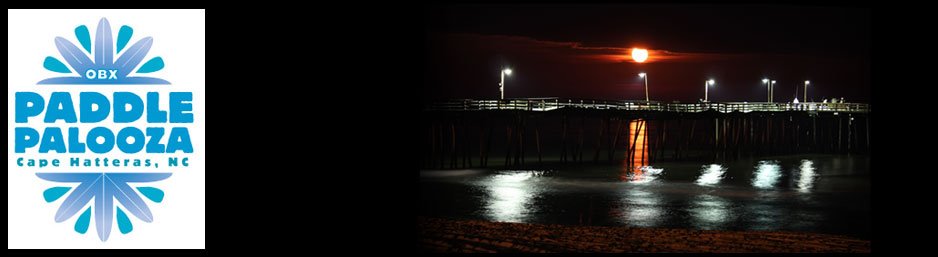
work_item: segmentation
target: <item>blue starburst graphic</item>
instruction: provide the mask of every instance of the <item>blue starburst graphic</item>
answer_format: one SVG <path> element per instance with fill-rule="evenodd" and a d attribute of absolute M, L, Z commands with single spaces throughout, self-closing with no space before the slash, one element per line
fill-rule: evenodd
<path fill-rule="evenodd" d="M 131 221 L 121 208 L 113 206 L 115 200 L 137 218 L 148 223 L 153 221 L 153 215 L 146 203 L 128 183 L 140 183 L 160 181 L 170 177 L 172 173 L 36 173 L 39 178 L 49 181 L 67 183 L 80 183 L 75 187 L 51 187 L 42 194 L 47 202 L 54 202 L 68 192 L 68 197 L 64 200 L 55 215 L 55 221 L 59 223 L 69 219 L 79 212 L 93 199 L 95 203 L 80 215 L 75 224 L 75 231 L 84 234 L 88 229 L 93 214 L 98 236 L 103 241 L 107 241 L 110 234 L 115 215 L 114 211 L 116 208 L 118 227 L 121 233 L 126 234 L 131 232 L 133 228 Z M 162 202 L 164 195 L 161 189 L 150 187 L 137 187 L 140 193 L 152 201 L 157 203 Z"/>
<path fill-rule="evenodd" d="M 46 57 L 43 63 L 43 68 L 54 72 L 72 74 L 77 76 L 47 78 L 37 84 L 171 84 L 167 81 L 158 78 L 135 76 L 130 76 L 135 70 L 137 74 L 156 72 L 164 68 L 164 63 L 161 57 L 152 58 L 138 68 L 137 67 L 146 56 L 153 44 L 153 37 L 145 37 L 125 50 L 133 34 L 133 29 L 125 25 L 120 28 L 116 42 L 114 42 L 110 25 L 106 18 L 102 18 L 97 26 L 95 44 L 92 52 L 91 37 L 88 29 L 85 25 L 78 26 L 75 30 L 75 34 L 82 48 L 78 48 L 75 44 L 62 37 L 56 37 L 54 42 L 62 57 L 68 65 L 51 56 Z M 116 61 L 114 58 L 116 54 L 120 54 Z M 94 60 L 89 57 L 93 53 Z"/>

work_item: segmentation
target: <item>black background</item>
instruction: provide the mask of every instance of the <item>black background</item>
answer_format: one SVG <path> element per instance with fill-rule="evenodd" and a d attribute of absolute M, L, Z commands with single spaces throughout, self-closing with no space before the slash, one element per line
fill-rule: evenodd
<path fill-rule="evenodd" d="M 414 255 L 417 249 L 416 228 L 418 159 L 414 157 L 422 102 L 419 71 L 424 71 L 425 12 L 432 3 L 353 3 L 341 7 L 324 2 L 312 2 L 299 5 L 251 2 L 188 7 L 206 9 L 206 99 L 207 186 L 206 251 L 45 251 L 41 253 L 127 254 L 150 253 L 275 256 L 288 254 L 317 256 L 333 254 Z M 933 20 L 927 8 L 886 3 L 833 3 L 824 5 L 872 8 L 872 110 L 873 122 L 872 181 L 874 221 L 871 247 L 873 254 L 885 256 L 931 246 L 934 218 L 929 206 L 907 206 L 893 199 L 899 195 L 931 198 L 935 194 L 926 190 L 932 182 L 934 148 L 933 100 L 899 101 L 909 95 L 933 95 L 934 90 L 927 87 L 931 68 Z M 228 55 L 246 48 L 276 51 L 244 51 L 251 54 Z M 37 251 L 8 250 L 8 254 L 29 254 Z M 348 105 L 352 103 L 381 103 L 379 109 L 368 105 Z"/>

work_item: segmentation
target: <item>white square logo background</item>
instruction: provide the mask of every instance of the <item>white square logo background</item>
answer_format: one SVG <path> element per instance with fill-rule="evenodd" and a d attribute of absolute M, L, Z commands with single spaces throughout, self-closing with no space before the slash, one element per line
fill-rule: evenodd
<path fill-rule="evenodd" d="M 8 10 L 8 165 L 8 249 L 78 248 L 156 248 L 205 249 L 205 10 Z M 160 204 L 146 200 L 154 216 L 152 224 L 144 222 L 129 214 L 134 230 L 128 234 L 120 234 L 115 221 L 107 241 L 103 242 L 98 238 L 93 218 L 89 230 L 84 234 L 75 233 L 74 226 L 78 214 L 61 223 L 54 222 L 54 216 L 65 196 L 51 203 L 44 202 L 42 195 L 44 189 L 56 186 L 76 186 L 42 180 L 36 176 L 35 172 L 173 172 L 172 176 L 165 180 L 139 186 L 155 186 L 165 191 L 165 198 Z M 54 43 L 55 37 L 62 37 L 80 46 L 73 32 L 78 25 L 88 26 L 93 44 L 100 18 L 107 18 L 111 26 L 114 40 L 120 27 L 126 25 L 133 28 L 133 34 L 125 49 L 145 37 L 153 37 L 153 45 L 141 64 L 157 56 L 163 57 L 165 69 L 144 75 L 168 80 L 172 85 L 36 85 L 39 80 L 53 77 L 70 76 L 45 70 L 42 64 L 47 55 L 64 61 Z M 44 96 L 47 102 L 50 92 L 71 92 L 73 104 L 78 105 L 78 93 L 84 91 L 97 91 L 113 100 L 112 93 L 118 91 L 132 92 L 145 98 L 146 92 L 160 92 L 160 110 L 167 110 L 169 92 L 192 92 L 193 124 L 173 124 L 163 123 L 146 125 L 145 113 L 140 122 L 113 124 L 113 111 L 103 123 L 87 124 L 67 124 L 61 121 L 51 124 L 42 123 L 41 116 L 30 118 L 28 123 L 14 123 L 14 94 L 21 91 L 36 92 Z M 188 127 L 194 150 L 193 154 L 124 154 L 115 147 L 110 153 L 94 154 L 89 152 L 78 154 L 37 154 L 33 147 L 24 154 L 14 154 L 13 142 L 14 136 L 13 127 L 26 126 L 36 129 L 41 133 L 44 126 L 60 127 L 68 142 L 67 127 L 79 127 L 80 142 L 85 142 L 84 136 L 91 128 L 99 126 L 109 127 L 115 133 L 123 127 L 165 127 L 166 131 L 161 141 L 165 144 L 171 127 Z M 71 157 L 84 158 L 150 159 L 160 164 L 160 168 L 70 167 L 67 162 Z M 21 157 L 32 158 L 60 159 L 61 167 L 19 167 L 16 160 Z M 189 167 L 167 167 L 167 157 L 189 157 Z"/>

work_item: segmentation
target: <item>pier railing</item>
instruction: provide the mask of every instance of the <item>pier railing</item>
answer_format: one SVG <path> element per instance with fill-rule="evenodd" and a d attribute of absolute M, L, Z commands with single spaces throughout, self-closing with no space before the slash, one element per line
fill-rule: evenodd
<path fill-rule="evenodd" d="M 466 111 L 499 110 L 546 111 L 561 109 L 629 110 L 642 111 L 687 112 L 703 112 L 711 109 L 722 113 L 737 112 L 744 112 L 802 111 L 817 112 L 846 112 L 865 113 L 870 111 L 869 104 L 859 103 L 830 103 L 816 102 L 794 103 L 744 102 L 724 102 L 672 103 L 636 101 L 619 101 L 549 98 L 526 98 L 524 99 L 485 100 L 464 99 L 452 100 L 430 104 L 426 110 L 441 111 Z"/>

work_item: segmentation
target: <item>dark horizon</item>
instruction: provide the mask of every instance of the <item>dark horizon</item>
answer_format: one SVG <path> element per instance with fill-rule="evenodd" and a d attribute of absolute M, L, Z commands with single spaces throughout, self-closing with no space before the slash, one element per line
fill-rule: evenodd
<path fill-rule="evenodd" d="M 734 101 L 765 102 L 767 97 L 766 85 L 760 82 L 765 77 L 776 80 L 774 102 L 789 102 L 796 96 L 802 102 L 804 81 L 809 79 L 808 98 L 815 101 L 842 97 L 849 102 L 870 102 L 870 9 L 857 8 L 776 6 L 747 6 L 581 5 L 517 6 L 449 5 L 430 7 L 426 10 L 426 64 L 423 93 L 425 101 L 467 98 L 498 99 L 499 71 L 505 66 L 515 71 L 506 80 L 505 98 L 552 97 L 621 100 L 644 100 L 644 83 L 637 73 L 647 72 L 650 100 L 689 102 L 704 98 L 704 80 L 714 78 L 717 84 L 709 89 L 710 101 Z M 636 64 L 628 53 L 633 46 L 647 48 L 651 53 L 648 61 Z"/>

